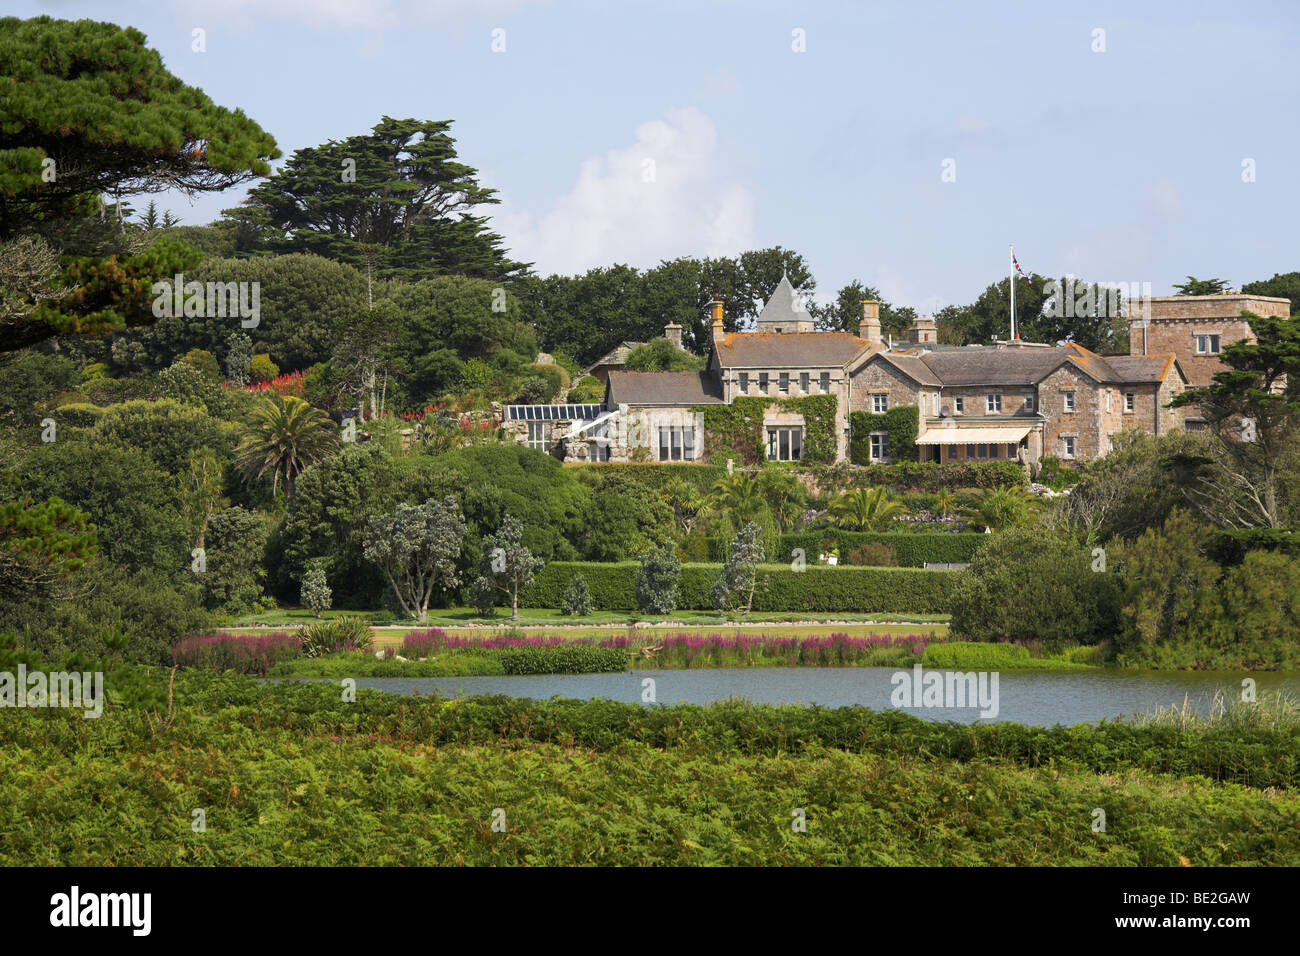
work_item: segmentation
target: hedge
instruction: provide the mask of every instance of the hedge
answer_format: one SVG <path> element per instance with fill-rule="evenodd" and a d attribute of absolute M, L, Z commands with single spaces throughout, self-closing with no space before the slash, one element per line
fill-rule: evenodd
<path fill-rule="evenodd" d="M 1221 565 L 1236 566 L 1243 562 L 1247 553 L 1252 550 L 1266 550 L 1277 551 L 1293 557 L 1300 557 L 1300 533 L 1285 529 L 1265 528 L 1229 529 L 1217 532 L 1212 538 L 1207 549 L 1207 556 Z"/>
<path fill-rule="evenodd" d="M 838 548 L 841 560 L 855 549 L 867 544 L 884 543 L 892 546 L 899 567 L 923 568 L 927 563 L 968 563 L 988 540 L 988 535 L 972 533 L 858 532 L 829 528 L 820 530 L 779 535 L 778 553 L 770 558 L 777 563 L 793 561 L 793 549 L 802 549 L 808 564 L 818 564 L 823 542 L 829 537 L 832 541 L 831 547 Z M 709 556 L 712 561 L 724 561 L 725 543 L 721 538 L 709 538 Z"/>
<path fill-rule="evenodd" d="M 753 609 L 757 611 L 934 614 L 948 614 L 951 595 L 962 572 L 916 568 L 836 567 L 809 565 L 799 573 L 786 564 L 761 565 Z M 520 594 L 521 607 L 558 608 L 572 577 L 580 572 L 587 581 L 593 609 L 605 611 L 634 611 L 634 579 L 639 563 L 551 562 L 535 577 L 533 585 Z M 711 590 L 723 567 L 717 563 L 697 564 L 683 563 L 679 589 L 679 610 L 713 610 Z"/>
<path fill-rule="evenodd" d="M 888 433 L 888 450 L 891 459 L 898 462 L 916 462 L 920 458 L 916 443 L 919 427 L 919 409 L 915 406 L 897 406 L 882 414 L 854 411 L 849 416 L 851 433 L 850 448 L 850 459 L 854 464 L 870 465 L 870 433 L 883 431 Z"/>
<path fill-rule="evenodd" d="M 896 491 L 915 490 L 930 492 L 968 488 L 1025 487 L 1029 481 L 1024 468 L 1015 461 L 997 461 L 944 463 L 924 462 L 896 462 L 889 464 L 856 465 L 841 463 L 821 469 L 815 475 L 824 491 L 832 492 L 850 488 L 882 485 Z"/>
<path fill-rule="evenodd" d="M 726 475 L 726 467 L 717 465 L 677 463 L 584 463 L 564 465 L 576 471 L 602 475 L 619 474 L 658 490 L 674 480 L 681 479 L 693 484 L 702 491 L 706 492 L 719 480 Z"/>

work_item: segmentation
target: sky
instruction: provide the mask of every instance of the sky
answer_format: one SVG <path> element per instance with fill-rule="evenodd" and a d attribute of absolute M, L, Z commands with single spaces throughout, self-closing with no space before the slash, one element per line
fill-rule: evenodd
<path fill-rule="evenodd" d="M 147 0 L 0 2 L 3 15 L 102 19 L 142 30 L 169 70 L 225 107 L 242 109 L 275 138 L 283 153 L 366 132 L 384 115 L 453 121 L 458 153 L 503 200 L 488 212 L 512 255 L 548 275 L 623 262 L 643 269 L 677 256 L 716 256 L 779 245 L 805 256 L 823 299 L 854 278 L 877 288 L 888 301 L 927 312 L 971 301 L 1007 272 L 1010 243 L 1026 271 L 1105 282 L 1146 283 L 1159 296 L 1190 274 L 1240 284 L 1300 269 L 1296 224 L 1300 203 L 1300 2 L 1277 2 L 821 2 L 502 0 Z M 243 198 L 240 187 L 194 200 L 171 194 L 159 201 L 187 224 L 204 224 Z"/>

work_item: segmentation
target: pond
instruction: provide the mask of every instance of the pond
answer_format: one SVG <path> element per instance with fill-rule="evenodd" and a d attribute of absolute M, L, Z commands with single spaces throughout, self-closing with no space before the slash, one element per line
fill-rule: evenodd
<path fill-rule="evenodd" d="M 892 708 L 891 697 L 909 706 L 899 708 L 927 719 L 970 723 L 994 720 L 1046 726 L 1089 723 L 1172 705 L 1207 713 L 1217 689 L 1239 697 L 1244 676 L 1255 679 L 1257 694 L 1281 689 L 1300 697 L 1300 672 L 1275 673 L 1207 672 L 1000 670 L 966 698 L 951 695 L 966 688 L 948 683 L 938 689 L 949 694 L 941 703 L 955 706 L 914 706 L 901 695 L 917 691 L 916 701 L 939 702 L 926 694 L 927 676 L 949 673 L 926 669 L 923 675 L 884 667 L 794 667 L 645 670 L 614 674 L 417 678 L 357 678 L 357 687 L 398 693 L 455 697 L 502 694 L 526 698 L 603 698 L 625 702 L 642 702 L 646 679 L 653 680 L 653 702 L 703 704 L 739 697 L 761 704 L 816 704 L 828 707 L 859 705 L 883 711 Z"/>

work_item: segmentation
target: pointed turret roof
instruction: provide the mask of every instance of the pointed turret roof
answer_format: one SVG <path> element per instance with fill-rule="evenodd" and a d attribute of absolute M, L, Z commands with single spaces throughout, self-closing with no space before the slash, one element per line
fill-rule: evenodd
<path fill-rule="evenodd" d="M 806 310 L 800 313 L 795 307 L 796 293 L 788 278 L 783 272 L 782 278 L 775 289 L 766 301 L 757 321 L 761 327 L 764 323 L 781 323 L 788 324 L 802 320 L 806 321 L 810 318 Z"/>

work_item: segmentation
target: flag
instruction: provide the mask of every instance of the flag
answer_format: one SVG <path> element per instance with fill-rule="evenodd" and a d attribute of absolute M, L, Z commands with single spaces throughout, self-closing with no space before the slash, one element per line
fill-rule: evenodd
<path fill-rule="evenodd" d="M 1029 281 L 1030 277 L 1023 271 L 1016 258 L 1013 251 L 1012 256 L 1012 263 L 1014 268 L 1015 274 Z"/>

